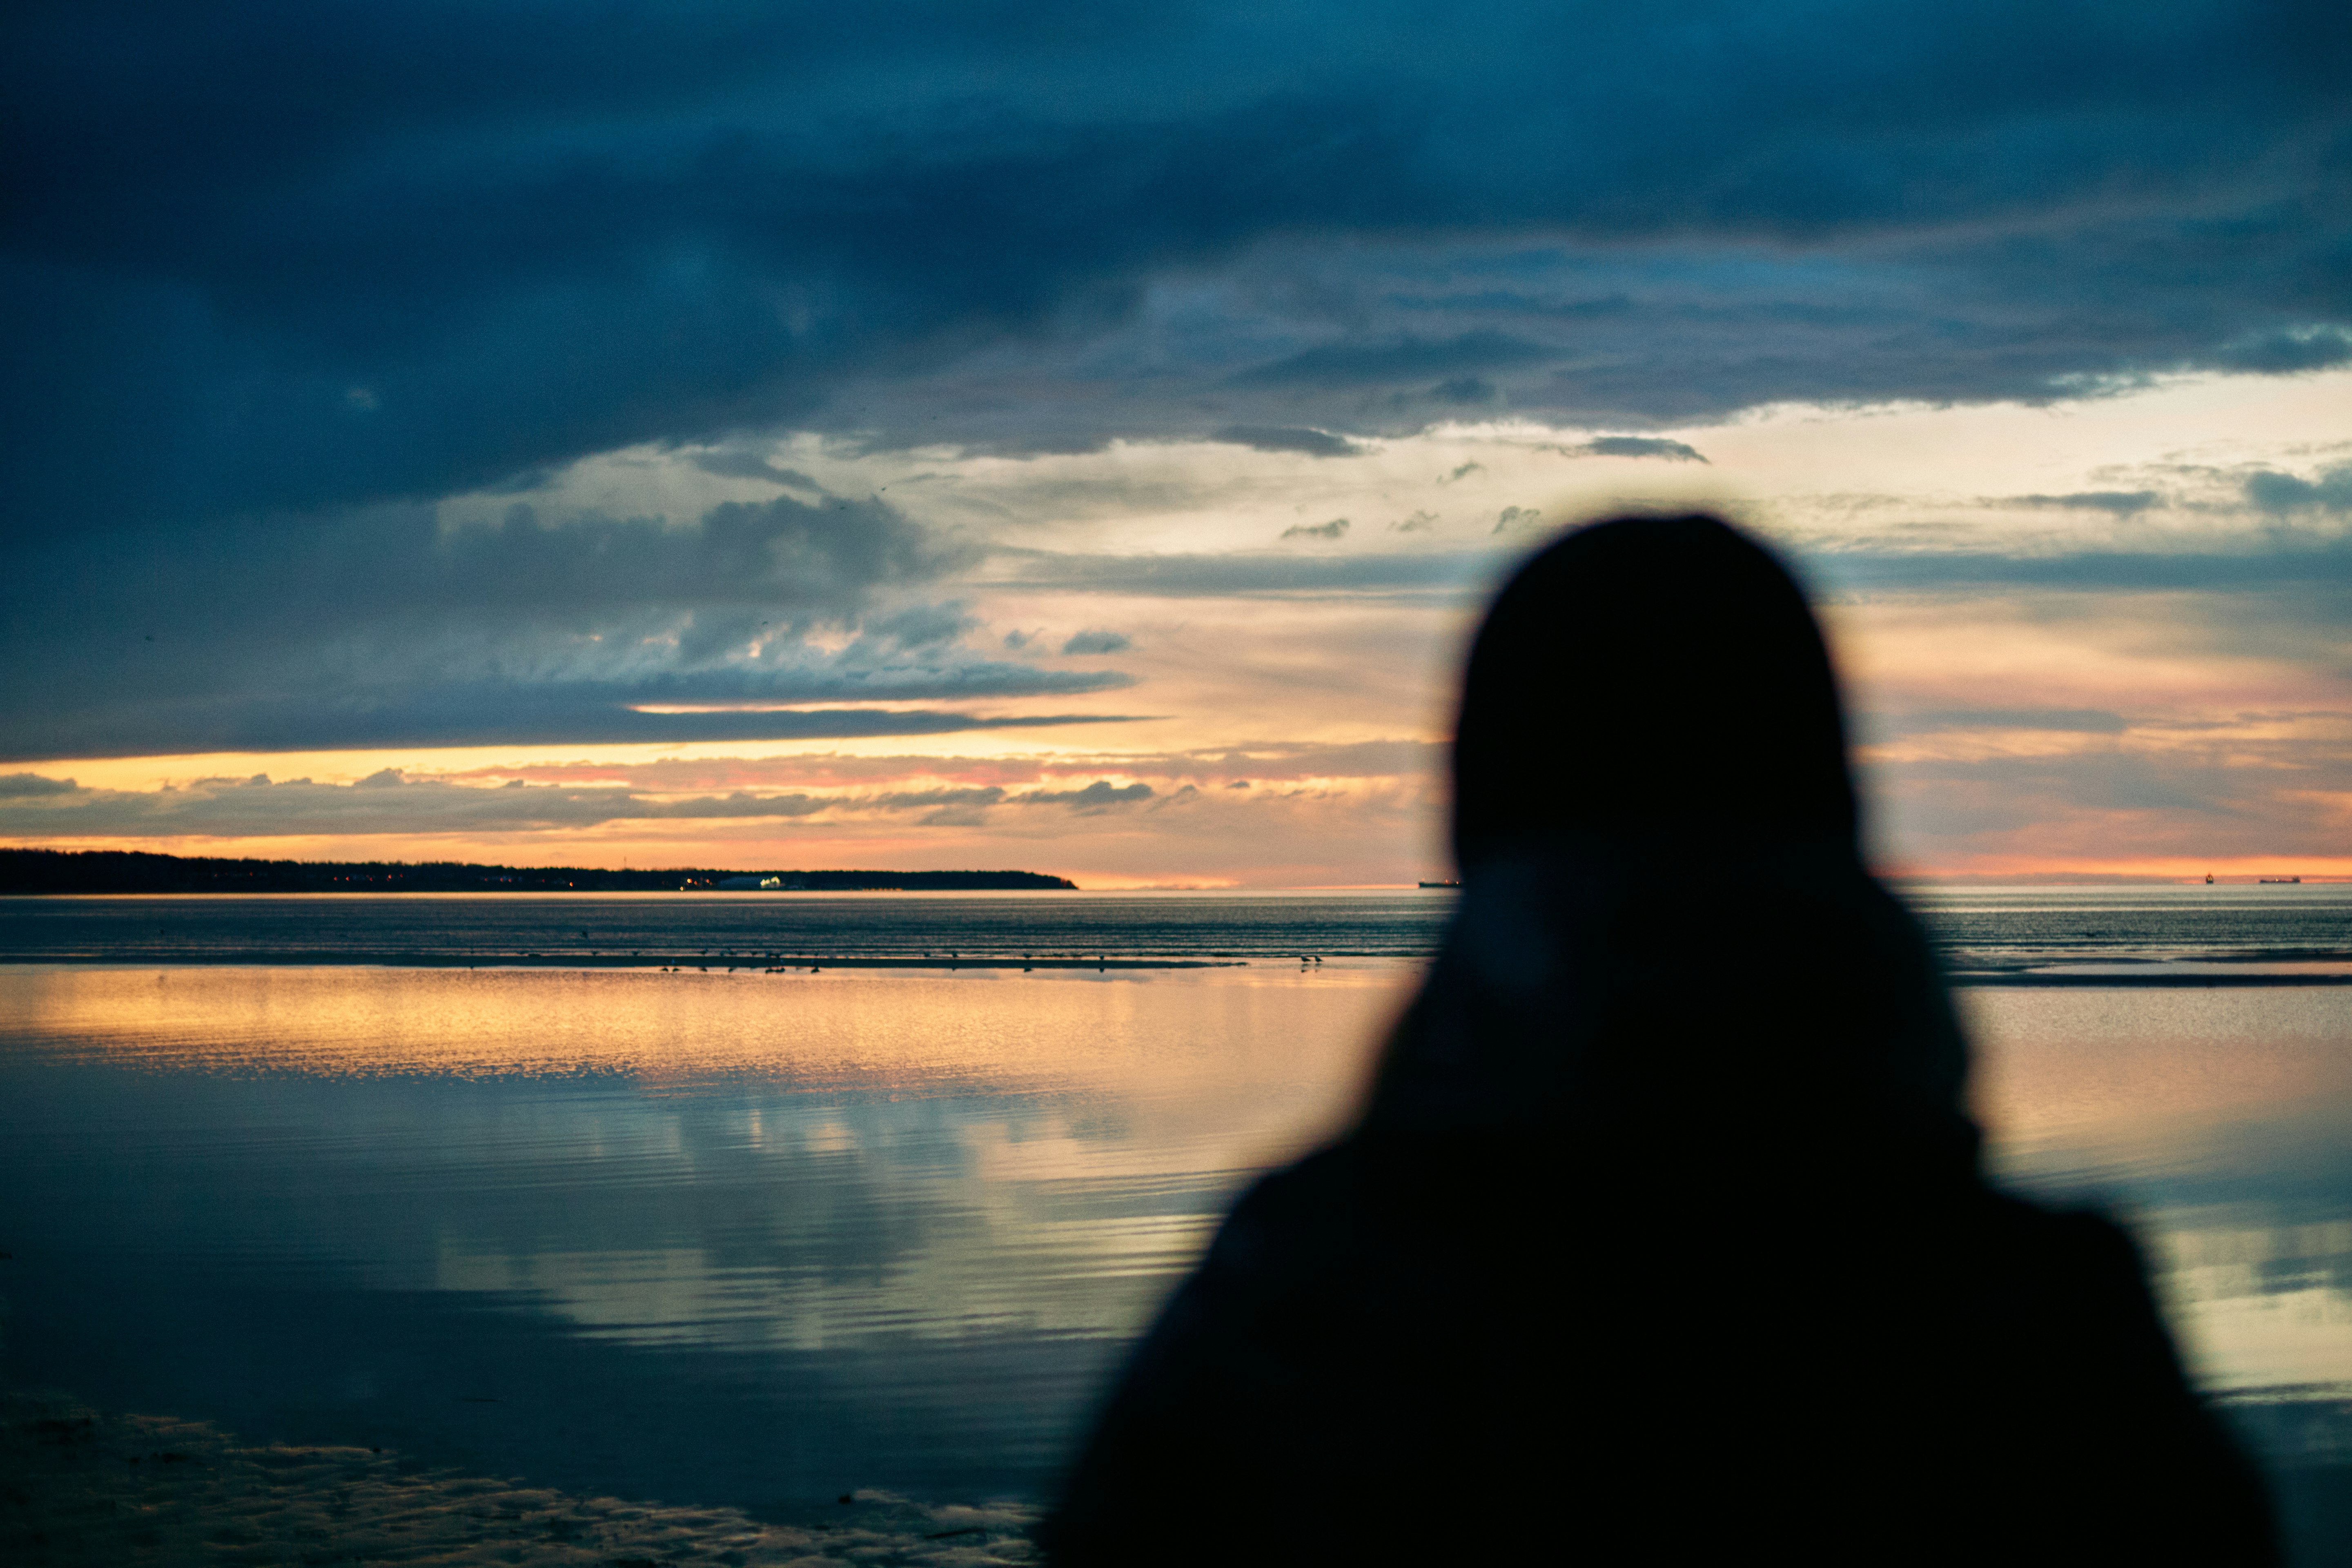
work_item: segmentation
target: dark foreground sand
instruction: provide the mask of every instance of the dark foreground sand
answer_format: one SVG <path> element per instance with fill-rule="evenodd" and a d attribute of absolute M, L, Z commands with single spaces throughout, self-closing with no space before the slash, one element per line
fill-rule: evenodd
<path fill-rule="evenodd" d="M 648 1568 L 692 1564 L 963 1568 L 1034 1563 L 1035 1510 L 1017 1505 L 928 1508 L 875 1490 L 858 1492 L 835 1521 L 803 1528 L 760 1522 L 734 1509 L 675 1507 L 578 1496 L 457 1471 L 424 1469 L 394 1454 L 365 1448 L 247 1445 L 207 1424 L 159 1416 L 104 1415 L 65 1398 L 18 1394 L 0 1400 L 0 1562 L 16 1568 L 130 1564 L 510 1564 Z"/>

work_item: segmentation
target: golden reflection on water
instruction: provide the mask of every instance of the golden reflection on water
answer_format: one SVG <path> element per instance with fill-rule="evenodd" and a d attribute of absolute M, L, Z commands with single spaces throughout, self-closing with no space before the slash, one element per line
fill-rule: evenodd
<path fill-rule="evenodd" d="M 940 1339 L 1004 1332 L 1117 1336 L 1133 1331 L 1249 1173 L 1307 1147 L 1343 1121 L 1412 966 L 1333 963 L 1307 973 L 1279 966 L 1174 972 L 705 973 L 336 968 L 22 969 L 0 973 L 0 1042 L 53 1062 L 154 1077 L 515 1085 L 468 1120 L 410 1126 L 353 1100 L 349 1123 L 276 1133 L 399 1150 L 474 1183 L 438 1219 L 428 1254 L 378 1270 L 394 1286 L 524 1299 L 591 1334 L 645 1343 L 817 1349 L 882 1332 Z M 2122 1202 L 2140 1228 L 2193 1364 L 2219 1388 L 2352 1381 L 2352 989 L 2116 990 L 1963 991 L 1979 1056 L 1974 1092 L 1995 1173 L 2029 1191 Z M 499 1205 L 536 1184 L 577 1213 L 499 1220 Z M 634 1226 L 600 1217 L 627 1205 L 646 1210 Z"/>
<path fill-rule="evenodd" d="M 643 1087 L 689 1089 L 728 1080 L 772 1079 L 800 1089 L 903 1090 L 1104 1083 L 1181 1085 L 1198 1077 L 1319 1080 L 1351 1069 L 1410 970 L 1367 963 L 1299 973 L 1277 966 L 1158 972 L 857 971 L 678 973 L 623 970 L 412 970 L 358 967 L 28 968 L 0 975 L 0 994 L 19 1032 L 81 1043 L 117 1068 L 351 1077 L 423 1073 L 463 1077 L 596 1072 L 629 1074 Z"/>
<path fill-rule="evenodd" d="M 569 1186 L 590 1211 L 616 1190 L 656 1205 L 683 1188 L 755 1187 L 736 1210 L 692 1215 L 688 1235 L 599 1235 L 592 1224 L 522 1237 L 455 1208 L 439 1225 L 431 1257 L 379 1279 L 393 1286 L 527 1296 L 586 1331 L 637 1342 L 810 1350 L 882 1331 L 946 1339 L 1005 1331 L 1125 1335 L 1137 1329 L 1170 1278 L 1199 1252 L 1223 1203 L 1255 1172 L 1301 1152 L 1336 1130 L 1353 1105 L 1369 1047 L 1399 1003 L 1409 968 L 1329 963 L 1310 973 L 1277 967 L 1160 972 L 704 973 L 313 968 L 48 969 L 0 973 L 5 1015 L 53 1060 L 141 1073 L 342 1081 L 469 1080 L 531 1089 L 530 1106 L 461 1130 L 353 1122 L 350 1145 L 403 1137 L 475 1169 L 469 1179 L 492 1196 L 534 1183 Z M 858 1228 L 907 1231 L 903 1240 L 849 1237 Z M 563 1100 L 566 1080 L 600 1091 Z"/>
<path fill-rule="evenodd" d="M 1973 1087 L 1978 1114 L 2011 1156 L 2056 1148 L 2132 1147 L 2150 1153 L 2218 1123 L 2344 1104 L 2352 1098 L 2352 987 L 2283 987 L 2242 989 L 1981 989 L 1958 992 L 1978 1048 Z"/>
<path fill-rule="evenodd" d="M 2027 1190 L 2121 1201 L 2140 1233 L 2188 1357 L 2209 1387 L 2243 1389 L 2290 1384 L 2352 1385 L 2352 987 L 2221 989 L 1985 990 L 1960 993 L 1979 1046 L 1974 1090 L 1994 1169 Z"/>

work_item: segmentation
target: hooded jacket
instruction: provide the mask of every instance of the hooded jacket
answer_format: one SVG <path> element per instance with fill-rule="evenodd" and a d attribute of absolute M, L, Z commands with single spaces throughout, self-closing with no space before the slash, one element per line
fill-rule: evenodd
<path fill-rule="evenodd" d="M 1573 532 L 1536 557 L 1503 590 L 1473 647 L 1455 742 L 1454 836 L 1464 890 L 1437 959 L 1384 1049 L 1363 1113 L 1346 1137 L 1251 1188 L 1139 1348 L 1077 1462 L 1043 1539 L 1056 1564 L 1731 1561 L 1769 1551 L 1814 1563 L 2273 1562 L 2273 1527 L 2258 1483 L 2187 1384 L 2128 1237 L 2100 1217 L 2047 1213 L 1988 1187 L 1964 1100 L 1967 1047 L 1925 934 L 1862 863 L 1840 706 L 1822 635 L 1794 581 L 1762 546 L 1713 518 L 1623 519 Z"/>

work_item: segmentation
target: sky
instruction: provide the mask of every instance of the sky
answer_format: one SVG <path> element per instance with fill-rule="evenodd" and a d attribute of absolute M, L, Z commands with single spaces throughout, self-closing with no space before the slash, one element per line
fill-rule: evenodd
<path fill-rule="evenodd" d="M 1928 878 L 2352 874 L 2352 10 L 2323 3 L 1211 5 L 308 0 L 206 7 L 28 1 L 0 24 L 5 530 L 0 621 L 0 843 L 213 854 L 583 865 L 1041 869 L 1097 887 L 1370 886 L 1445 875 L 1444 754 L 1465 639 L 1511 563 L 1566 526 L 1626 510 L 1714 508 L 1780 546 L 1816 597 L 1846 676 L 1880 866 Z"/>

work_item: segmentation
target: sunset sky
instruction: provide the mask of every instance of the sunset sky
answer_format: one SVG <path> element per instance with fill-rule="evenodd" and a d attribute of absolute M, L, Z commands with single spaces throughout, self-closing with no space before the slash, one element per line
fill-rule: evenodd
<path fill-rule="evenodd" d="M 1499 575 L 1557 528 L 1625 507 L 1716 507 L 1783 545 L 1816 593 L 1849 679 L 1882 866 L 1918 876 L 2352 874 L 2352 12 L 2338 4 L 1426 5 L 289 4 L 207 8 L 27 5 L 5 27 L 7 572 L 0 574 L 0 843 L 278 857 L 775 868 L 1028 868 L 1097 887 L 1375 885 L 1443 874 L 1444 748 L 1464 641 Z M 1528 723 L 1576 726 L 1576 691 Z"/>

